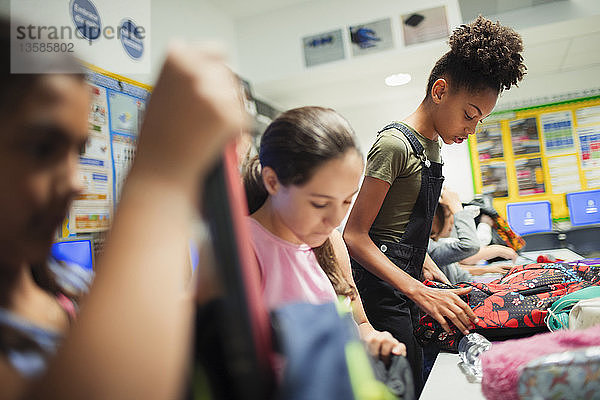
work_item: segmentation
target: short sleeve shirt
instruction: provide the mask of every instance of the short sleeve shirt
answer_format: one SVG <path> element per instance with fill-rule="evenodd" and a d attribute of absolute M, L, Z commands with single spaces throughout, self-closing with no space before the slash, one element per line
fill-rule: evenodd
<path fill-rule="evenodd" d="M 312 249 L 306 244 L 296 244 L 288 242 L 276 236 L 265 228 L 257 220 L 247 216 L 251 237 L 251 243 L 256 256 L 261 274 L 261 284 L 264 301 L 269 309 L 274 309 L 289 303 L 300 302 L 306 302 L 314 304 L 319 304 L 337 301 L 337 296 L 333 287 L 326 274 L 320 266 Z"/>
<path fill-rule="evenodd" d="M 408 140 L 403 133 L 396 129 L 392 128 L 379 133 L 367 156 L 367 162 L 365 175 L 371 177 L 385 181 L 391 185 L 380 209 L 370 229 L 370 235 L 377 240 L 399 242 L 409 220 L 420 190 L 422 162 L 415 154 Z M 428 159 L 434 162 L 441 163 L 441 144 L 439 140 L 431 140 L 421 135 L 409 126 L 404 124 L 410 129 L 425 149 L 425 153 Z"/>

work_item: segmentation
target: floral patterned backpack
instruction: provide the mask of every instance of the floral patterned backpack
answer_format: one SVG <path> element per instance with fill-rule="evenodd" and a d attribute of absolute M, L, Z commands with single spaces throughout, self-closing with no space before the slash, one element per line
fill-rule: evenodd
<path fill-rule="evenodd" d="M 563 296 L 590 286 L 600 286 L 600 259 L 589 259 L 568 263 L 538 263 L 512 267 L 510 271 L 501 278 L 487 284 L 479 283 L 460 283 L 452 286 L 430 281 L 424 282 L 429 286 L 448 289 L 466 287 L 472 287 L 471 292 L 462 297 L 470 306 L 479 320 L 477 325 L 470 330 L 479 333 L 491 340 L 500 340 L 528 336 L 541 331 L 547 331 L 545 319 L 552 304 Z M 415 329 L 415 335 L 421 344 L 436 343 L 444 350 L 456 351 L 462 333 L 451 324 L 452 332 L 448 333 L 444 331 L 440 324 L 428 315 L 424 315 Z"/>

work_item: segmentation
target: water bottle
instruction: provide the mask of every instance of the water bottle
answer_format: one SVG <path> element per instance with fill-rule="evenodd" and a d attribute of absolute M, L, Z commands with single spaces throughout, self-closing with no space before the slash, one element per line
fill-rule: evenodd
<path fill-rule="evenodd" d="M 481 382 L 482 371 L 480 355 L 484 352 L 491 348 L 492 344 L 484 337 L 477 333 L 470 333 L 461 339 L 458 345 L 458 349 L 461 362 L 459 365 L 463 371 L 467 376 L 468 380 L 472 382 Z"/>

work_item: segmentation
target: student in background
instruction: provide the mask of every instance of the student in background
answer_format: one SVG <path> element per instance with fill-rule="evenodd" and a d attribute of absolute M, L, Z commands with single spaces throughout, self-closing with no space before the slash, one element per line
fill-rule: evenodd
<path fill-rule="evenodd" d="M 47 262 L 54 233 L 63 219 L 72 200 L 80 191 L 78 168 L 80 151 L 88 138 L 89 89 L 81 74 L 52 73 L 32 75 L 10 74 L 9 21 L 0 22 L 0 79 L 2 90 L 0 94 L 0 209 L 2 225 L 0 238 L 0 399 L 173 399 L 179 396 L 186 377 L 194 301 L 187 289 L 186 271 L 187 241 L 203 178 L 223 147 L 244 125 L 232 75 L 218 53 L 180 45 L 172 46 L 149 104 L 140 137 L 137 157 L 125 185 L 117 214 L 102 257 L 97 260 L 96 276 L 75 323 L 66 304 L 73 304 L 73 295 L 57 282 Z M 75 67 L 73 62 L 57 56 L 48 66 L 49 71 Z"/>
<path fill-rule="evenodd" d="M 477 253 L 480 248 L 475 226 L 474 217 L 479 213 L 475 214 L 472 209 L 464 209 L 457 193 L 448 189 L 444 188 L 433 219 L 428 248 L 428 253 L 431 258 L 446 276 L 451 283 L 456 283 L 462 281 L 472 281 L 472 276 L 458 265 L 462 260 Z M 450 237 L 454 230 L 456 237 Z"/>
<path fill-rule="evenodd" d="M 447 330 L 450 321 L 465 334 L 476 318 L 469 307 L 459 296 L 468 293 L 469 289 L 453 290 L 440 290 L 425 286 L 419 281 L 423 278 L 448 281 L 426 253 L 433 215 L 439 198 L 443 180 L 439 139 L 447 144 L 461 143 L 474 132 L 478 123 L 490 114 L 500 93 L 518 83 L 524 75 L 521 37 L 511 29 L 479 16 L 474 22 L 457 28 L 449 38 L 450 50 L 437 61 L 429 77 L 424 99 L 416 110 L 400 123 L 390 124 L 382 129 L 368 155 L 365 178 L 345 228 L 344 237 L 350 253 L 355 281 L 364 303 L 367 315 L 376 329 L 389 331 L 407 346 L 407 356 L 415 374 L 416 392 L 420 393 L 423 383 L 419 376 L 422 368 L 422 352 L 413 334 L 413 325 L 417 320 L 420 308 L 432 316 Z"/>
<path fill-rule="evenodd" d="M 474 255 L 465 259 L 461 262 L 465 268 L 469 269 L 474 274 L 489 272 L 486 268 L 481 269 L 477 264 L 481 261 L 496 260 L 510 260 L 514 263 L 518 256 L 515 250 L 503 244 L 499 244 L 503 241 L 499 236 L 496 240 L 500 243 L 493 243 L 494 239 L 494 236 L 491 229 L 495 228 L 495 221 L 489 216 L 487 214 L 481 213 L 479 224 L 477 226 L 477 234 L 481 247 L 480 251 Z M 504 271 L 496 270 L 499 273 Z"/>
<path fill-rule="evenodd" d="M 464 208 L 457 194 L 445 188 L 433 219 L 428 249 L 428 253 L 432 259 L 444 273 L 451 283 L 464 282 L 469 282 L 474 280 L 473 276 L 489 273 L 505 273 L 513 266 L 507 263 L 503 264 L 475 265 L 487 256 L 503 258 L 514 261 L 517 256 L 516 252 L 508 247 L 498 245 L 480 246 L 479 239 L 475 226 L 475 218 L 479 214 L 478 207 L 469 205 Z"/>
<path fill-rule="evenodd" d="M 404 345 L 392 337 L 390 333 L 375 330 L 367 320 L 351 274 L 349 257 L 340 233 L 335 229 L 342 221 L 358 188 L 363 168 L 363 158 L 357 147 L 354 134 L 348 122 L 333 110 L 319 107 L 303 107 L 284 112 L 268 126 L 262 137 L 258 156 L 253 158 L 245 168 L 244 182 L 250 215 L 248 220 L 253 246 L 260 268 L 262 289 L 267 306 L 272 309 L 287 303 L 306 302 L 317 304 L 337 301 L 337 295 L 345 296 L 351 303 L 361 338 L 366 342 L 371 353 L 386 360 L 392 355 L 406 354 Z"/>

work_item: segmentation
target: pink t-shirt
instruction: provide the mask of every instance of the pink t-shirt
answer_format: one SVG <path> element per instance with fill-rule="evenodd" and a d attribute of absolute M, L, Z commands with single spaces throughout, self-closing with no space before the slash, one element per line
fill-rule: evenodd
<path fill-rule="evenodd" d="M 248 217 L 253 249 L 256 255 L 261 273 L 261 283 L 263 296 L 269 309 L 273 309 L 285 304 L 295 302 L 306 302 L 317 304 L 336 301 L 337 297 L 332 285 L 324 272 L 321 268 L 310 246 L 303 244 L 294 244 L 279 238 L 267 230 L 258 222 L 252 218 Z"/>

